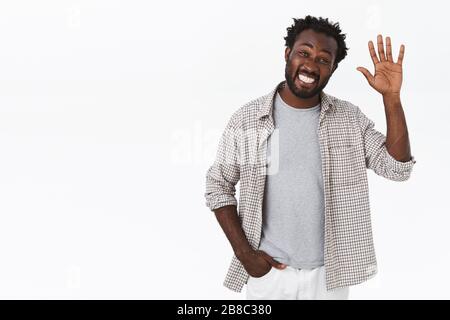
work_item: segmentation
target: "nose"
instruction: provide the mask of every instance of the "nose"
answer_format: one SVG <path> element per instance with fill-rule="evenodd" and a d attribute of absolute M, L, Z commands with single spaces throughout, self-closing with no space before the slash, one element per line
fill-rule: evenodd
<path fill-rule="evenodd" d="M 305 61 L 304 65 L 303 66 L 305 70 L 306 71 L 312 73 L 314 69 L 311 65 L 311 62 L 309 61 Z"/>
<path fill-rule="evenodd" d="M 311 59 L 306 59 L 303 64 L 301 69 L 302 69 L 306 72 L 313 74 L 317 74 L 318 72 L 317 68 L 313 60 Z"/>

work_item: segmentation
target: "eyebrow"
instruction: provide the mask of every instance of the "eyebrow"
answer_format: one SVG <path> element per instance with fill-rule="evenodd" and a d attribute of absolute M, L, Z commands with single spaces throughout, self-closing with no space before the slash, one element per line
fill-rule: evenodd
<path fill-rule="evenodd" d="M 310 47 L 312 50 L 313 46 L 312 44 L 308 42 L 309 43 L 301 43 L 300 46 L 303 45 Z M 332 55 L 332 54 L 329 50 L 325 49 L 320 50 L 322 51 L 329 54 L 331 57 Z"/>

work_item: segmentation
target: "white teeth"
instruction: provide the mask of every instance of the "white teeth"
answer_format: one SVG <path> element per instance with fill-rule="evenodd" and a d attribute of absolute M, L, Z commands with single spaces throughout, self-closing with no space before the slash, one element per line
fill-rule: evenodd
<path fill-rule="evenodd" d="M 316 80 L 313 78 L 311 78 L 301 74 L 299 74 L 299 79 L 304 82 L 309 84 L 314 82 Z"/>

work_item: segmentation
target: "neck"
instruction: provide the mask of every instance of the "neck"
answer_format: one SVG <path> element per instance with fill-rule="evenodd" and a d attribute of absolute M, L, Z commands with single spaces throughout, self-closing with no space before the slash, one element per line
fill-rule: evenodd
<path fill-rule="evenodd" d="M 320 103 L 320 95 L 318 94 L 310 98 L 299 98 L 293 94 L 289 87 L 288 87 L 285 82 L 284 85 L 279 89 L 279 93 L 282 99 L 289 105 L 295 108 L 308 108 L 313 107 Z"/>

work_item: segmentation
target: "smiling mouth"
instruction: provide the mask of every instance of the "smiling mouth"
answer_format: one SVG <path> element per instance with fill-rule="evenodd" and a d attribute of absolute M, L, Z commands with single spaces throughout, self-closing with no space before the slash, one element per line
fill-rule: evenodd
<path fill-rule="evenodd" d="M 300 73 L 297 78 L 299 81 L 301 85 L 309 87 L 316 82 L 317 82 L 317 79 L 313 77 L 309 76 L 305 74 Z"/>

